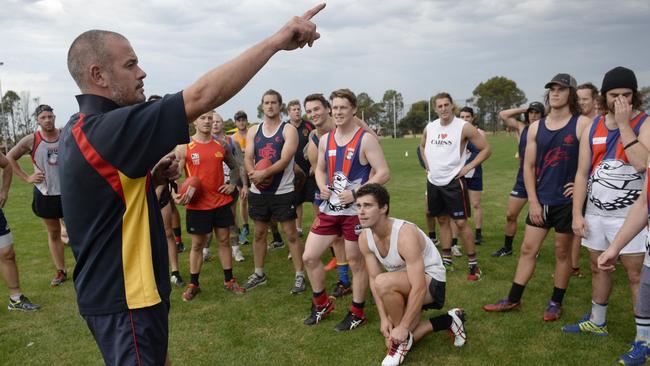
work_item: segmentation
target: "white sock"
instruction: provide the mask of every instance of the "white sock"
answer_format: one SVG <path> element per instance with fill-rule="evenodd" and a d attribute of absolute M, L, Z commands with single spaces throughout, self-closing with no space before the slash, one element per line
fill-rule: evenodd
<path fill-rule="evenodd" d="M 255 274 L 260 277 L 264 276 L 264 270 L 265 269 L 256 267 L 255 270 Z"/>
<path fill-rule="evenodd" d="M 602 305 L 597 303 L 592 300 L 592 306 L 590 320 L 598 325 L 603 325 L 606 321 L 607 304 Z"/>
<path fill-rule="evenodd" d="M 17 293 L 19 294 L 11 295 L 10 294 L 10 299 L 15 302 L 20 300 L 20 299 L 22 295 L 22 293 Z"/>
<path fill-rule="evenodd" d="M 637 341 L 643 341 L 650 344 L 650 318 L 646 317 L 639 317 L 637 316 L 635 317 L 637 333 L 636 338 Z"/>
<path fill-rule="evenodd" d="M 300 276 L 304 277 L 304 271 L 296 271 L 295 276 L 296 277 Z"/>

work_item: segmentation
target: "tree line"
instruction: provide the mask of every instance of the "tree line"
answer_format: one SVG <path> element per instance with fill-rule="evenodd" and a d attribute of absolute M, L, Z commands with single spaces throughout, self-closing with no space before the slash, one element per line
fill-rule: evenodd
<path fill-rule="evenodd" d="M 14 146 L 20 139 L 36 130 L 37 124 L 33 111 L 40 103 L 40 97 L 32 98 L 29 91 L 23 91 L 19 94 L 9 89 L 1 98 L 0 119 L 0 142 L 6 150 Z"/>

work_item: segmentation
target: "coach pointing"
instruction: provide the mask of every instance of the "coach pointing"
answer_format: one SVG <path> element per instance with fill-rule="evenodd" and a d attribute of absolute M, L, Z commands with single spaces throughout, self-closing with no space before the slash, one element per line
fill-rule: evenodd
<path fill-rule="evenodd" d="M 83 33 L 74 40 L 68 52 L 68 68 L 82 94 L 77 96 L 80 112 L 72 117 L 62 132 L 60 151 L 63 211 L 68 220 L 68 230 L 77 264 L 73 274 L 79 308 L 98 345 L 107 364 L 159 365 L 165 363 L 168 341 L 168 318 L 170 285 L 167 276 L 168 259 L 163 225 L 153 187 L 164 174 L 152 174 L 152 168 L 174 147 L 189 141 L 187 122 L 222 104 L 238 92 L 264 65 L 277 52 L 312 45 L 320 36 L 310 19 L 326 6 L 322 3 L 299 17 L 294 17 L 276 33 L 225 64 L 210 71 L 184 90 L 145 104 L 144 85 L 145 72 L 138 66 L 138 59 L 128 40 L 120 34 L 108 31 L 92 30 Z M 165 171 L 172 162 L 168 159 L 161 162 L 155 171 Z"/>

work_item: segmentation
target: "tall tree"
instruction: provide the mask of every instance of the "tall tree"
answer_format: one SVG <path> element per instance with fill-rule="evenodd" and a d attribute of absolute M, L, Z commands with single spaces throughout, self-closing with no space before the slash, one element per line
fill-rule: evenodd
<path fill-rule="evenodd" d="M 15 92 L 9 89 L 2 98 L 2 109 L 5 113 L 0 118 L 2 124 L 0 132 L 2 135 L 3 141 L 7 143 L 7 145 L 12 146 L 15 140 L 16 132 L 15 128 L 16 124 L 16 110 L 19 108 L 21 97 Z"/>
<path fill-rule="evenodd" d="M 362 92 L 357 95 L 357 117 L 362 119 L 368 123 L 372 127 L 376 130 L 379 135 L 381 131 L 377 128 L 380 127 L 380 119 L 382 110 L 381 107 L 382 107 L 380 103 L 376 103 L 366 92 Z"/>
<path fill-rule="evenodd" d="M 499 129 L 498 116 L 499 111 L 516 107 L 524 104 L 527 100 L 523 91 L 519 89 L 514 81 L 502 76 L 495 76 L 484 82 L 482 82 L 474 89 L 473 94 L 478 109 L 477 118 L 484 123 L 485 127 L 496 131 Z"/>
<path fill-rule="evenodd" d="M 383 99 L 382 97 L 381 123 L 387 132 L 392 135 L 393 129 L 394 118 L 398 119 L 402 117 L 404 106 L 402 94 L 396 91 L 391 89 L 384 92 Z"/>
<path fill-rule="evenodd" d="M 428 121 L 430 104 L 426 99 L 412 104 L 410 109 L 407 113 L 405 117 L 400 120 L 398 127 L 399 130 L 403 133 L 417 134 L 422 132 Z M 434 120 L 437 116 L 433 110 L 431 115 Z"/>

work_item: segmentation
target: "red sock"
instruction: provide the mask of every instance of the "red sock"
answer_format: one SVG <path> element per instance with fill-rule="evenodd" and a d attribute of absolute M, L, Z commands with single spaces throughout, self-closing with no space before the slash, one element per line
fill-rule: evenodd
<path fill-rule="evenodd" d="M 314 304 L 318 307 L 321 307 L 328 303 L 328 297 L 326 291 L 322 291 L 321 293 L 317 294 L 313 297 Z"/>

